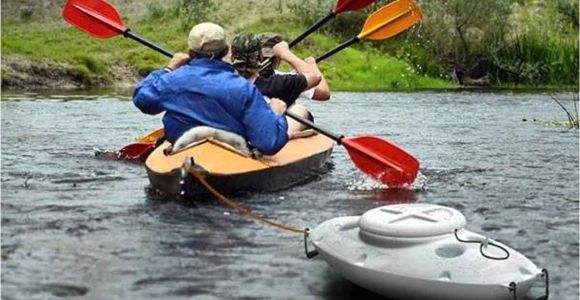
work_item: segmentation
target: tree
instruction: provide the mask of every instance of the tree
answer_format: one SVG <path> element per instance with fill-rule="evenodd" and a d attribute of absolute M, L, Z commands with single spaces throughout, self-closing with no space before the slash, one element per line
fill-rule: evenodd
<path fill-rule="evenodd" d="M 504 44 L 509 24 L 512 0 L 467 1 L 463 0 L 425 0 L 420 2 L 424 16 L 419 43 L 429 51 L 431 57 L 435 57 L 439 60 L 439 64 L 445 67 L 446 71 L 453 79 L 462 84 L 475 78 L 482 78 L 487 75 L 489 61 L 487 52 L 491 45 Z"/>

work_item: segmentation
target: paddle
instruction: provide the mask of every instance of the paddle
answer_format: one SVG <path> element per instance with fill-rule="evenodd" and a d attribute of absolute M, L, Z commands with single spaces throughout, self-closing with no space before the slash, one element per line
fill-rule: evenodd
<path fill-rule="evenodd" d="M 362 9 L 372 4 L 376 0 L 339 0 L 336 4 L 335 8 L 330 11 L 326 16 L 322 18 L 314 24 L 304 32 L 289 43 L 289 47 L 291 48 L 297 44 L 313 32 L 319 28 L 330 20 L 334 18 L 339 14 L 348 11 L 354 11 Z"/>
<path fill-rule="evenodd" d="M 374 40 L 374 41 L 387 39 L 396 35 L 404 31 L 418 23 L 422 17 L 420 10 L 412 0 L 396 0 L 384 6 L 369 16 L 365 22 L 361 31 L 358 35 L 345 42 L 315 59 L 317 63 L 362 40 Z M 267 68 L 271 63 L 270 59 L 263 62 L 259 69 L 260 72 Z"/>
<path fill-rule="evenodd" d="M 93 36 L 104 39 L 113 37 L 119 35 L 132 39 L 169 57 L 173 56 L 171 52 L 154 44 L 143 38 L 131 32 L 131 30 L 123 25 L 121 18 L 116 8 L 108 2 L 101 0 L 69 0 L 65 5 L 62 12 L 63 18 L 69 23 Z M 158 129 L 140 138 L 136 141 L 125 146 L 116 153 L 119 158 L 133 160 L 144 160 L 156 147 L 155 143 L 157 139 L 163 137 L 163 129 Z"/>
<path fill-rule="evenodd" d="M 291 48 L 297 44 L 316 30 L 321 27 L 330 20 L 336 17 L 338 14 L 349 11 L 354 11 L 362 9 L 368 6 L 377 0 L 339 0 L 336 4 L 334 9 L 333 9 L 324 17 L 319 20 L 304 32 L 289 43 L 289 48 Z M 273 57 L 271 57 L 261 63 L 260 72 L 267 67 L 272 63 Z"/>
<path fill-rule="evenodd" d="M 386 5 L 369 16 L 365 22 L 361 31 L 358 35 L 345 42 L 317 58 L 316 61 L 319 62 L 352 45 L 362 40 L 374 40 L 372 41 L 383 40 L 392 37 L 404 31 L 418 23 L 422 17 L 420 10 L 412 0 L 396 0 Z"/>
<path fill-rule="evenodd" d="M 413 156 L 397 145 L 387 140 L 374 136 L 345 137 L 334 134 L 320 127 L 308 120 L 302 118 L 290 111 L 286 111 L 286 115 L 299 122 L 334 140 L 340 145 L 344 146 L 355 166 L 368 175 L 386 184 L 390 187 L 404 187 L 412 184 L 419 170 L 419 161 Z"/>
<path fill-rule="evenodd" d="M 335 135 L 296 115 L 287 110 L 286 115 L 308 126 L 329 137 L 345 147 L 357 167 L 365 173 L 391 186 L 404 186 L 412 183 L 418 171 L 419 163 L 417 159 L 396 145 L 378 137 L 364 136 L 349 138 Z M 69 23 L 97 37 L 106 38 L 122 34 L 166 55 L 172 57 L 171 53 L 164 49 L 133 34 L 123 25 L 116 9 L 111 5 L 103 0 L 69 0 L 62 14 Z M 409 0 L 399 0 L 395 3 L 403 3 L 403 6 L 410 7 L 410 10 L 395 10 L 391 8 L 394 2 L 382 8 L 366 20 L 365 27 L 373 16 L 375 27 L 367 30 L 356 37 L 360 39 L 367 37 L 374 40 L 387 36 L 392 36 L 415 24 L 420 18 L 420 13 L 414 4 Z M 376 16 L 379 12 L 388 21 L 379 21 Z M 329 56 L 347 47 L 343 46 L 340 50 L 334 50 Z M 409 16 L 414 16 L 413 22 L 409 21 Z M 395 34 L 385 34 L 386 30 Z"/>
<path fill-rule="evenodd" d="M 312 128 L 334 140 L 345 147 L 355 165 L 365 173 L 392 187 L 397 187 L 411 184 L 416 177 L 419 167 L 419 161 L 410 154 L 395 144 L 381 138 L 372 136 L 362 136 L 351 138 L 347 138 L 333 134 L 319 127 L 313 123 L 287 111 L 286 115 L 303 124 Z M 315 60 L 319 62 L 362 40 L 380 40 L 389 38 L 398 34 L 418 23 L 421 19 L 421 12 L 412 0 L 397 0 L 381 8 L 368 17 L 361 31 L 358 35 L 319 57 Z"/>
<path fill-rule="evenodd" d="M 117 10 L 113 5 L 103 0 L 69 0 L 63 9 L 62 15 L 65 20 L 71 24 L 93 36 L 104 39 L 119 35 L 132 39 L 169 57 L 173 56 L 170 52 L 132 33 L 130 29 L 125 27 Z"/>
<path fill-rule="evenodd" d="M 157 145 L 157 141 L 164 136 L 164 128 L 159 128 L 141 137 L 135 141 L 123 147 L 123 148 L 116 152 L 118 158 L 130 160 L 140 160 L 144 161 L 151 152 L 155 149 Z"/>

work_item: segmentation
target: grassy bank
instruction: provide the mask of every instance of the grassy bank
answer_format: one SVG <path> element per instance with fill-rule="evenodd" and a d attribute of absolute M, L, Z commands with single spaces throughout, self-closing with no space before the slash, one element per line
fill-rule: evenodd
<path fill-rule="evenodd" d="M 577 6 L 573 0 L 554 0 L 515 1 L 491 0 L 485 4 L 475 1 L 451 0 L 418 0 L 424 16 L 422 24 L 401 36 L 378 42 L 363 42 L 337 54 L 320 65 L 333 90 L 354 91 L 380 91 L 434 89 L 450 89 L 467 86 L 485 86 L 494 88 L 578 90 L 578 19 Z M 2 20 L 2 87 L 23 86 L 47 78 L 59 78 L 76 86 L 89 87 L 119 85 L 130 86 L 140 78 L 166 64 L 167 58 L 130 40 L 119 37 L 103 40 L 96 39 L 70 26 L 54 11 L 51 17 L 41 17 L 36 13 Z M 187 34 L 192 23 L 209 20 L 225 25 L 230 37 L 242 31 L 265 32 L 277 32 L 289 39 L 298 35 L 335 4 L 336 0 L 281 0 L 244 2 L 229 0 L 169 0 L 164 2 L 145 0 L 136 5 L 127 0 L 109 0 L 118 6 L 125 23 L 136 33 L 172 51 L 185 51 Z M 330 22 L 315 34 L 302 42 L 295 50 L 301 57 L 318 56 L 358 33 L 367 16 L 389 1 L 379 0 L 363 11 L 346 13 Z"/>
<path fill-rule="evenodd" d="M 41 66 L 48 68 L 62 68 L 71 80 L 76 80 L 83 87 L 106 86 L 113 85 L 121 81 L 134 81 L 167 63 L 166 57 L 135 42 L 121 37 L 102 40 L 91 37 L 75 28 L 70 27 L 61 20 L 48 22 L 44 20 L 2 20 L 2 55 L 4 59 L 2 73 L 3 86 L 12 86 L 12 81 L 23 80 L 18 73 L 27 71 L 20 68 L 11 66 L 12 61 L 29 63 L 30 72 L 42 76 Z M 421 75 L 407 62 L 384 54 L 378 49 L 367 44 L 361 44 L 342 51 L 321 64 L 321 68 L 327 77 L 333 90 L 354 91 L 373 91 L 435 89 L 449 89 L 457 86 L 447 80 Z M 183 25 L 183 19 L 175 18 L 170 9 L 150 6 L 146 17 L 136 20 L 125 20 L 126 24 L 137 34 L 172 51 L 185 51 L 188 28 Z M 215 16 L 223 21 L 229 29 L 230 38 L 237 32 L 246 31 L 261 32 L 272 31 L 277 32 L 288 38 L 292 38 L 305 29 L 306 25 L 288 26 L 290 19 L 265 16 L 254 17 L 255 22 L 247 23 L 228 24 L 222 11 L 222 16 Z M 317 56 L 343 42 L 338 38 L 328 34 L 314 34 L 295 49 L 301 57 Z"/>

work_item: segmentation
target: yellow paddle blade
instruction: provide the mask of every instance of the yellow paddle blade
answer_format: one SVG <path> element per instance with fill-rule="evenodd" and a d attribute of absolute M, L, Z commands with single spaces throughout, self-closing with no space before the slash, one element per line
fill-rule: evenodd
<path fill-rule="evenodd" d="M 411 0 L 396 0 L 378 10 L 368 17 L 361 31 L 357 37 L 361 40 L 380 40 L 389 38 L 398 34 L 406 30 L 416 24 L 421 20 L 422 16 L 420 11 L 416 4 Z"/>

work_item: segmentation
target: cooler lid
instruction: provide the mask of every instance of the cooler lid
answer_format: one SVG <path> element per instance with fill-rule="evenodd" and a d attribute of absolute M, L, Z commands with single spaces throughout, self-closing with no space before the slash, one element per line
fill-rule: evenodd
<path fill-rule="evenodd" d="M 416 204 L 403 204 L 391 205 L 375 208 L 364 213 L 359 220 L 359 226 L 361 231 L 381 236 L 396 237 L 427 237 L 450 233 L 455 229 L 463 228 L 466 223 L 465 217 L 458 211 L 452 208 L 448 207 L 430 204 Z"/>

